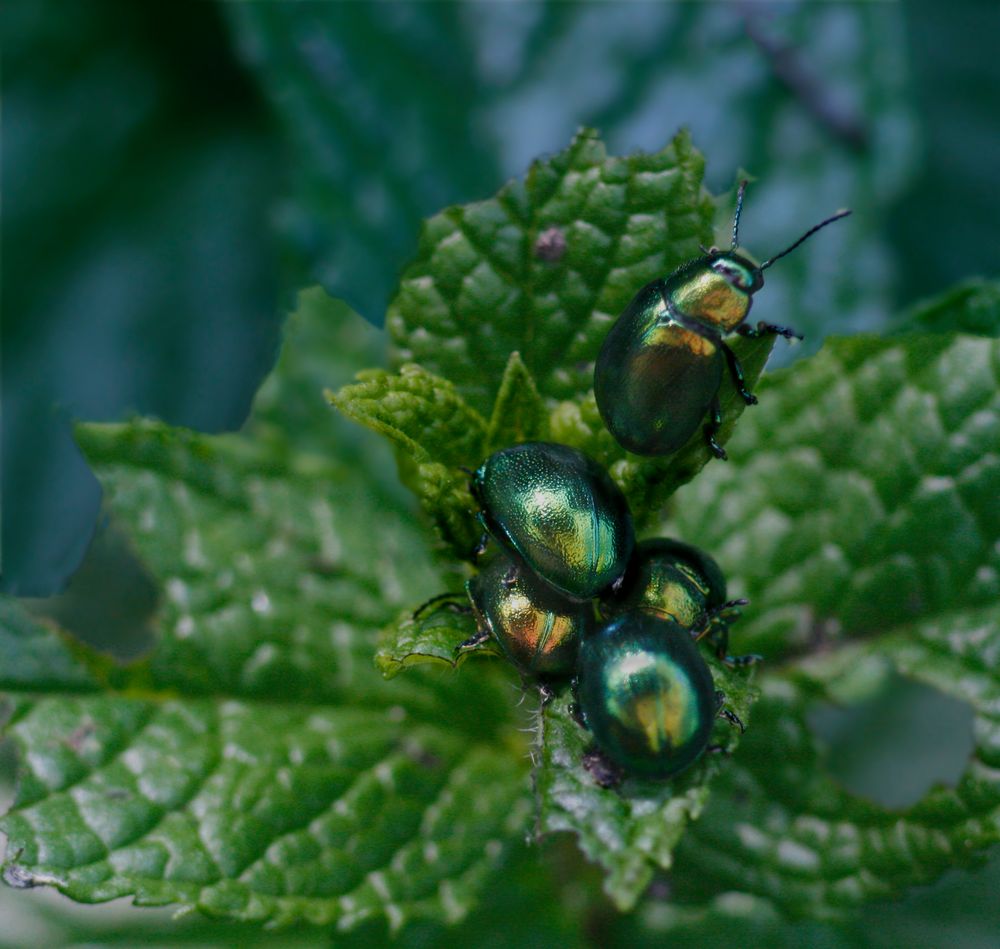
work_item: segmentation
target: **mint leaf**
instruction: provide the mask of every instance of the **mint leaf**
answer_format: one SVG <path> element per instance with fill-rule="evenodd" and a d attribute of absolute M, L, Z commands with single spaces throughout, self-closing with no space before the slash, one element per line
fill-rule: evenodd
<path fill-rule="evenodd" d="M 1000 279 L 970 278 L 944 293 L 915 304 L 903 313 L 896 322 L 896 329 L 905 332 L 949 332 L 956 331 L 996 338 L 1000 333 Z"/>
<path fill-rule="evenodd" d="M 510 355 L 505 369 L 489 423 L 484 454 L 488 455 L 495 451 L 518 443 L 536 440 L 547 440 L 549 428 L 548 414 L 537 388 L 534 379 L 522 360 L 519 352 L 514 351 Z"/>
<path fill-rule="evenodd" d="M 816 358 L 771 376 L 735 441 L 729 466 L 715 466 L 676 496 L 669 527 L 718 556 L 731 582 L 730 595 L 750 595 L 745 620 L 733 629 L 735 648 L 800 659 L 777 669 L 761 667 L 762 698 L 755 707 L 753 724 L 732 763 L 719 777 L 703 818 L 679 844 L 676 867 L 677 899 L 699 905 L 731 889 L 766 899 L 788 916 L 835 917 L 864 899 L 895 894 L 906 886 L 936 878 L 947 866 L 977 861 L 1000 837 L 1000 787 L 995 752 L 998 634 L 998 567 L 1000 455 L 1000 344 L 993 340 L 944 335 L 831 341 Z M 854 691 L 874 664 L 886 664 L 972 704 L 975 714 L 976 753 L 956 789 L 936 789 L 911 808 L 895 812 L 843 791 L 825 772 L 821 750 L 805 719 L 811 701 Z"/>
<path fill-rule="evenodd" d="M 1000 726 L 995 703 L 1000 691 L 1000 612 L 995 605 L 978 609 L 961 609 L 930 620 L 901 627 L 893 635 L 799 666 L 793 673 L 770 680 L 755 710 L 755 727 L 742 745 L 732 768 L 720 776 L 712 803 L 680 848 L 677 865 L 683 868 L 686 898 L 733 889 L 766 898 L 788 915 L 834 919 L 864 900 L 894 896 L 904 887 L 929 882 L 951 867 L 977 865 L 1000 839 L 1000 756 L 996 753 Z M 867 672 L 866 666 L 888 662 L 904 673 L 971 703 L 975 713 L 973 758 L 955 788 L 936 787 L 913 807 L 893 811 L 843 791 L 824 771 L 821 752 L 804 719 L 810 699 L 844 688 Z"/>
<path fill-rule="evenodd" d="M 386 684 L 371 663 L 378 630 L 404 605 L 445 584 L 428 559 L 426 539 L 413 525 L 413 514 L 367 483 L 359 470 L 316 450 L 330 422 L 308 354 L 285 352 L 270 392 L 314 392 L 319 409 L 314 415 L 289 395 L 301 431 L 282 425 L 279 400 L 266 398 L 242 435 L 204 436 L 145 420 L 79 428 L 79 442 L 103 481 L 113 513 L 129 530 L 137 552 L 160 582 L 159 641 L 144 662 L 117 668 L 79 646 L 71 650 L 8 603 L 4 610 L 4 642 L 17 635 L 18 655 L 39 660 L 0 671 L 0 683 L 13 710 L 8 732 L 23 755 L 17 799 L 1 825 L 8 836 L 6 875 L 17 883 L 53 885 L 77 900 L 94 902 L 129 894 L 143 904 L 172 903 L 238 919 L 335 923 L 344 930 L 378 917 L 395 930 L 411 919 L 459 920 L 528 818 L 525 768 L 510 758 L 511 705 L 500 665 L 478 679 L 417 674 Z M 315 346 L 325 330 L 308 308 L 289 324 L 288 343 Z M 454 709 L 475 709 L 475 716 L 454 718 Z"/>
<path fill-rule="evenodd" d="M 807 365 L 773 374 L 761 385 L 760 404 L 747 414 L 732 447 L 730 464 L 712 466 L 677 495 L 666 531 L 684 536 L 715 555 L 731 581 L 730 594 L 752 600 L 734 634 L 741 649 L 779 656 L 862 633 L 883 633 L 903 623 L 955 606 L 986 604 L 998 597 L 996 541 L 1000 527 L 995 500 L 1000 493 L 1000 404 L 997 341 L 967 337 L 931 336 L 881 340 L 865 336 L 832 341 Z"/>
<path fill-rule="evenodd" d="M 517 350 L 543 396 L 553 399 L 580 398 L 591 389 L 594 361 L 611 319 L 617 316 L 639 287 L 698 254 L 698 242 L 711 242 L 714 205 L 702 186 L 704 161 L 683 132 L 660 152 L 610 159 L 594 131 L 582 130 L 567 149 L 552 158 L 534 162 L 524 181 L 513 180 L 487 201 L 449 208 L 425 222 L 416 258 L 404 272 L 400 288 L 389 309 L 387 324 L 393 342 L 395 363 L 417 362 L 429 371 L 450 379 L 473 407 L 485 414 L 492 406 L 510 354 Z M 548 248 L 555 230 L 566 248 L 555 260 Z"/>
<path fill-rule="evenodd" d="M 54 634 L 53 630 L 40 624 L 26 613 L 12 599 L 0 598 L 0 653 L 4 658 L 0 679 L 6 686 L 40 690 L 57 689 L 68 691 L 89 691 L 96 687 L 98 679 L 75 659 L 71 643 Z"/>
<path fill-rule="evenodd" d="M 524 181 L 510 181 L 492 200 L 448 209 L 426 223 L 416 261 L 407 270 L 390 311 L 389 326 L 399 360 L 417 360 L 430 371 L 437 397 L 456 407 L 449 417 L 465 426 L 468 438 L 436 431 L 414 399 L 423 398 L 432 415 L 438 408 L 402 380 L 380 375 L 338 394 L 333 402 L 349 416 L 390 437 L 421 465 L 431 453 L 441 464 L 474 466 L 492 451 L 520 441 L 546 437 L 579 448 L 608 468 L 624 488 L 638 524 L 648 524 L 670 494 L 713 458 L 700 428 L 680 451 L 663 460 L 628 456 L 605 430 L 592 394 L 594 360 L 609 326 L 641 286 L 700 253 L 699 243 L 710 243 L 716 206 L 701 184 L 704 161 L 683 132 L 657 154 L 609 157 L 595 132 L 584 129 L 564 152 L 533 165 Z M 467 556 L 474 530 L 462 524 L 463 497 L 457 479 L 450 481 L 442 468 L 429 479 L 426 472 L 407 479 L 458 556 Z M 775 340 L 740 340 L 733 343 L 751 386 L 756 384 Z M 724 416 L 719 442 L 727 441 L 746 405 L 727 379 L 720 392 Z M 480 444 L 481 419 L 447 388 L 449 384 L 484 416 L 492 405 L 487 438 Z"/>
<path fill-rule="evenodd" d="M 413 490 L 438 533 L 455 557 L 468 559 L 480 532 L 473 517 L 476 506 L 468 490 L 468 474 L 462 469 L 478 465 L 487 435 L 487 424 L 480 415 L 468 406 L 449 381 L 429 374 L 416 365 L 406 365 L 396 374 L 376 369 L 359 374 L 359 381 L 327 396 L 330 402 L 347 417 L 388 438 L 398 449 L 402 479 Z"/>
<path fill-rule="evenodd" d="M 396 375 L 376 369 L 359 374 L 357 383 L 327 396 L 331 403 L 348 417 L 385 436 L 417 462 L 436 460 L 455 466 L 475 462 L 480 455 L 486 434 L 486 424 L 482 417 L 468 406 L 449 381 L 432 375 L 415 364 L 406 364 Z"/>
<path fill-rule="evenodd" d="M 392 678 L 405 669 L 427 662 L 447 665 L 456 669 L 473 651 L 477 655 L 502 656 L 502 651 L 492 639 L 470 651 L 458 652 L 458 647 L 476 633 L 476 623 L 470 614 L 456 612 L 442 607 L 433 609 L 417 617 L 412 610 L 401 614 L 397 622 L 391 624 L 383 631 L 381 645 L 375 657 L 376 665 L 386 678 Z M 455 595 L 455 603 L 467 605 L 465 593 Z"/>

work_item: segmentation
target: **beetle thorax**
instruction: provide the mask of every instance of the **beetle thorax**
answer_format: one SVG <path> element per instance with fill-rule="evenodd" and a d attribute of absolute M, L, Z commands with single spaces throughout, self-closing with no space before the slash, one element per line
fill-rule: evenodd
<path fill-rule="evenodd" d="M 735 285 L 731 277 L 717 269 L 720 263 L 707 257 L 701 265 L 676 275 L 667 282 L 666 295 L 673 308 L 681 315 L 720 333 L 726 333 L 732 330 L 746 318 L 752 299 L 749 290 Z"/>

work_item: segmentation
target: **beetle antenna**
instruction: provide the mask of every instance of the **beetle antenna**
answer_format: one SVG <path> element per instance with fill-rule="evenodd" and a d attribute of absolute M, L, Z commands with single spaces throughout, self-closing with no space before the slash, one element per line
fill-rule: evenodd
<path fill-rule="evenodd" d="M 738 190 L 737 197 L 736 206 L 733 223 L 731 250 L 735 250 L 738 246 L 738 228 L 743 205 L 744 194 L 749 180 L 745 179 L 740 182 Z"/>
<path fill-rule="evenodd" d="M 758 267 L 758 271 L 762 271 L 766 269 L 778 260 L 788 254 L 799 246 L 812 235 L 824 227 L 833 222 L 849 215 L 852 213 L 850 209 L 843 209 L 811 228 L 790 246 L 776 255 L 770 258 Z"/>

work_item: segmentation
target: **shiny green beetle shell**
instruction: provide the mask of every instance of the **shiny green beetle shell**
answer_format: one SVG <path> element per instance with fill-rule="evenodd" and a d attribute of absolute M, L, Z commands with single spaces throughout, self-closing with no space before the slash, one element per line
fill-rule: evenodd
<path fill-rule="evenodd" d="M 707 747 L 719 705 L 712 675 L 688 631 L 672 620 L 648 612 L 635 611 L 621 615 L 582 641 L 578 664 L 577 698 L 582 715 L 600 751 L 625 772 L 643 777 L 666 778 L 691 765 Z"/>
<path fill-rule="evenodd" d="M 592 606 L 589 602 L 574 601 L 562 596 L 536 578 L 528 569 L 506 553 L 502 553 L 465 585 L 479 628 L 487 630 L 497 642 L 509 660 L 522 671 L 531 675 L 558 676 L 571 674 L 575 665 L 579 643 L 584 636 L 592 632 L 595 624 Z"/>
<path fill-rule="evenodd" d="M 477 471 L 473 479 L 473 492 L 482 507 L 479 517 L 484 528 L 501 543 L 515 551 L 540 578 L 565 595 L 578 599 L 589 599 L 620 578 L 625 570 L 634 545 L 634 532 L 625 496 L 602 467 L 583 453 L 564 445 L 545 442 L 528 442 L 493 453 Z"/>
<path fill-rule="evenodd" d="M 714 559 L 694 546 L 673 539 L 659 538 L 640 542 L 636 547 L 620 588 L 615 592 L 610 591 L 602 598 L 600 606 L 602 615 L 607 618 L 635 609 L 648 609 L 671 617 L 684 627 L 691 628 L 708 612 L 725 604 L 727 588 L 724 575 Z"/>
<path fill-rule="evenodd" d="M 637 609 L 651 611 L 673 620 L 687 629 L 692 629 L 706 614 L 710 589 L 706 580 L 684 560 L 677 560 L 667 541 L 644 541 L 637 546 L 618 592 L 609 591 L 600 601 L 600 610 L 603 617 L 609 618 Z M 668 546 L 661 551 L 661 542 Z"/>
<path fill-rule="evenodd" d="M 751 337 L 769 334 L 797 336 L 791 329 L 764 323 L 752 328 L 745 324 L 754 294 L 764 286 L 763 271 L 823 227 L 851 212 L 840 211 L 809 230 L 788 248 L 758 265 L 737 252 L 739 222 L 746 182 L 742 182 L 738 193 L 731 248 L 725 252 L 712 247 L 706 254 L 683 265 L 667 278 L 654 280 L 639 290 L 606 336 L 595 365 L 594 390 L 599 411 L 610 432 L 626 450 L 642 455 L 668 455 L 683 446 L 711 412 L 706 431 L 710 448 L 721 459 L 727 456 L 714 437 L 721 425 L 721 408 L 718 397 L 726 363 L 739 393 L 748 405 L 757 402 L 744 383 L 742 368 L 722 337 L 732 332 Z"/>
<path fill-rule="evenodd" d="M 742 322 L 750 310 L 752 296 L 764 283 L 750 262 L 734 253 L 696 258 L 666 279 L 653 280 L 639 291 L 604 339 L 595 367 L 594 388 L 598 408 L 609 431 L 625 449 L 639 455 L 660 455 L 675 452 L 698 430 L 718 394 L 726 365 L 721 337 Z"/>

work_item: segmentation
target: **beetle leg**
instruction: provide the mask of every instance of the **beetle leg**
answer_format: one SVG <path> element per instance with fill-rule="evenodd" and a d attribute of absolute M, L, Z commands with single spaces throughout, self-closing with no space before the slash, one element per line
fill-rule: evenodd
<path fill-rule="evenodd" d="M 764 660 L 760 654 L 745 654 L 738 656 L 723 655 L 719 657 L 723 663 L 730 667 L 740 667 L 755 664 Z"/>
<path fill-rule="evenodd" d="M 718 659 L 731 668 L 751 665 L 763 660 L 759 654 L 749 654 L 734 656 L 728 654 L 729 640 L 729 634 L 728 623 L 720 622 L 713 627 L 711 640 L 715 648 L 715 654 Z"/>
<path fill-rule="evenodd" d="M 429 608 L 438 604 L 445 604 L 445 608 L 464 615 L 468 615 L 473 611 L 462 595 L 457 593 L 445 592 L 429 599 L 414 610 L 411 618 L 415 621 L 427 612 Z"/>
<path fill-rule="evenodd" d="M 761 662 L 763 657 L 758 654 L 751 654 L 732 656 L 728 654 L 729 636 L 729 622 L 739 616 L 724 615 L 737 608 L 748 604 L 748 600 L 742 598 L 724 603 L 705 614 L 704 624 L 701 628 L 692 630 L 692 635 L 695 640 L 707 639 L 713 645 L 716 657 L 729 667 L 740 667 Z"/>
<path fill-rule="evenodd" d="M 614 788 L 621 783 L 623 776 L 622 770 L 599 750 L 593 749 L 585 754 L 582 759 L 583 766 L 591 775 L 599 786 L 606 789 Z"/>
<path fill-rule="evenodd" d="M 538 681 L 537 685 L 541 707 L 543 707 L 549 704 L 555 697 L 555 692 L 552 686 L 544 681 Z"/>
<path fill-rule="evenodd" d="M 735 328 L 735 332 L 747 338 L 758 338 L 767 335 L 779 335 L 787 339 L 795 338 L 800 340 L 804 339 L 803 335 L 791 328 L 781 326 L 761 321 L 757 323 L 756 327 L 752 327 L 746 324 L 741 324 Z"/>
<path fill-rule="evenodd" d="M 579 680 L 576 675 L 570 681 L 570 687 L 573 700 L 570 704 L 569 711 L 574 720 L 582 729 L 589 730 L 586 720 L 579 702 L 578 692 Z"/>
<path fill-rule="evenodd" d="M 728 456 L 724 449 L 716 441 L 715 436 L 722 424 L 722 416 L 721 405 L 717 395 L 713 400 L 709 412 L 709 421 L 704 428 L 704 432 L 710 449 L 716 457 L 722 460 L 727 460 Z"/>
<path fill-rule="evenodd" d="M 484 532 L 480 537 L 476 545 L 471 552 L 470 556 L 473 563 L 476 563 L 488 547 L 490 537 L 488 533 Z"/>
<path fill-rule="evenodd" d="M 748 406 L 757 404 L 757 398 L 747 388 L 741 363 L 736 355 L 725 342 L 720 341 L 719 344 L 726 358 L 732 379 L 740 395 Z"/>
<path fill-rule="evenodd" d="M 716 698 L 718 707 L 717 712 L 718 717 L 722 717 L 732 724 L 739 728 L 741 733 L 745 733 L 745 726 L 739 717 L 732 711 L 724 707 L 725 693 L 721 691 L 716 690 Z"/>
<path fill-rule="evenodd" d="M 477 631 L 473 636 L 459 644 L 455 649 L 456 654 L 460 652 L 464 652 L 478 647 L 490 639 L 490 631 L 486 628 L 481 629 L 477 629 Z"/>

